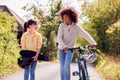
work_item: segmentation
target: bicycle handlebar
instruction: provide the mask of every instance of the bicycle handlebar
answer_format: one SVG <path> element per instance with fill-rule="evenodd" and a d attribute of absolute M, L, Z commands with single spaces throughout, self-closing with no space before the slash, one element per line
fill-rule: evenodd
<path fill-rule="evenodd" d="M 79 50 L 87 50 L 96 49 L 91 46 L 87 46 L 89 45 L 85 46 L 81 46 L 73 48 L 69 48 L 69 50 L 76 50 L 74 49 Z"/>

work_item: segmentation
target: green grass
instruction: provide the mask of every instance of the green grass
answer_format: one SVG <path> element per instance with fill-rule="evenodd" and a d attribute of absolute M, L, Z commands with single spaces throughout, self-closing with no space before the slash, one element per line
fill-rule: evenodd
<path fill-rule="evenodd" d="M 115 57 L 107 55 L 105 55 L 101 52 L 98 50 L 99 54 L 99 56 L 96 67 L 98 71 L 99 69 L 100 73 L 101 71 L 106 80 L 120 80 L 120 57 L 115 56 L 117 57 Z"/>

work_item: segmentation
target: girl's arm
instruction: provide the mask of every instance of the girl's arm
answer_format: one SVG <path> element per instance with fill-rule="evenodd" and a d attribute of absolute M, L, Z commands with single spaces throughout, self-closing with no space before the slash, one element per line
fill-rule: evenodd
<path fill-rule="evenodd" d="M 63 41 L 63 34 L 64 36 L 62 28 L 62 24 L 60 24 L 58 31 L 57 39 L 58 43 L 58 45 L 59 45 L 63 48 L 67 47 L 66 46 Z"/>
<path fill-rule="evenodd" d="M 21 38 L 21 46 L 24 51 L 26 48 L 25 44 L 26 42 L 25 38 L 26 40 L 26 36 L 23 34 Z"/>
<path fill-rule="evenodd" d="M 36 56 L 33 57 L 35 62 L 36 60 L 37 62 L 38 55 L 39 57 L 40 50 L 42 46 L 42 38 L 40 34 L 38 37 L 37 47 L 36 52 Z"/>
<path fill-rule="evenodd" d="M 94 40 L 90 34 L 86 32 L 83 28 L 79 27 L 78 28 L 78 34 L 79 34 L 84 38 L 92 45 L 97 45 L 96 41 Z"/>

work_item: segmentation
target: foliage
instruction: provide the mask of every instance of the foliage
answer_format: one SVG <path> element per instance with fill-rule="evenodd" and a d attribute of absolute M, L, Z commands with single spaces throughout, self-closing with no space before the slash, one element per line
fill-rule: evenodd
<path fill-rule="evenodd" d="M 17 23 L 14 17 L 10 15 L 6 12 L 2 12 L 2 10 L 0 10 L 0 16 L 1 14 L 0 19 L 0 76 L 7 74 L 5 73 L 9 73 L 11 72 L 11 68 L 14 68 L 17 60 L 16 61 L 18 54 L 15 53 L 17 53 L 19 48 L 17 46 L 17 42 L 19 41 L 17 41 L 15 33 L 12 33 L 16 31 L 17 27 L 16 28 L 17 24 Z"/>
<path fill-rule="evenodd" d="M 46 39 L 45 45 L 44 46 L 45 48 L 43 49 L 47 48 L 45 49 L 49 49 L 45 51 L 50 55 L 50 59 L 53 60 L 55 60 L 57 57 L 57 44 L 56 46 L 57 43 L 56 38 L 58 29 L 60 22 L 60 20 L 58 14 L 57 14 L 61 7 L 61 1 L 57 1 L 59 2 L 52 2 L 50 11 L 50 15 L 48 16 L 47 17 L 47 22 L 46 23 L 42 25 L 41 30 L 44 31 L 44 35 Z"/>
<path fill-rule="evenodd" d="M 83 12 L 83 16 L 86 16 L 88 18 L 88 22 L 92 25 L 89 25 L 96 30 L 96 33 L 98 37 L 97 39 L 98 45 L 99 48 L 104 51 L 109 51 L 111 47 L 110 45 L 113 45 L 118 46 L 116 45 L 111 43 L 112 38 L 110 41 L 110 37 L 109 39 L 107 32 L 106 34 L 106 30 L 110 27 L 109 26 L 115 22 L 120 18 L 120 13 L 119 15 L 120 11 L 120 0 L 100 0 L 94 1 L 91 3 L 86 3 L 88 2 L 85 0 L 86 2 L 84 2 L 83 6 L 82 4 Z M 119 33 L 118 35 L 120 35 Z"/>
<path fill-rule="evenodd" d="M 117 53 L 118 55 L 120 52 L 120 45 L 117 44 L 120 44 L 120 21 L 118 19 L 118 21 L 111 25 L 108 29 L 107 31 L 106 29 L 106 32 L 111 43 L 110 48 L 111 46 L 110 51 L 113 51 Z M 114 45 L 113 46 L 113 44 L 114 44 Z M 117 45 L 117 46 L 116 47 L 116 45 Z"/>

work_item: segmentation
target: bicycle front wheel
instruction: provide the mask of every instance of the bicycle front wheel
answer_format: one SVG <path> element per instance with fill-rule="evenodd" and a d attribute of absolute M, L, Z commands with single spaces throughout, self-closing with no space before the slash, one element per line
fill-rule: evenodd
<path fill-rule="evenodd" d="M 86 80 L 86 76 L 85 71 L 83 64 L 79 65 L 81 66 L 81 70 L 82 76 L 82 80 Z"/>

